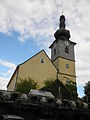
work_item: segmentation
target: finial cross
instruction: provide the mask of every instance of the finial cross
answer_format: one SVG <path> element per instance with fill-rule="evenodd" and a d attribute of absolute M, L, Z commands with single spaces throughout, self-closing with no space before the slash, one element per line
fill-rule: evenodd
<path fill-rule="evenodd" d="M 62 16 L 63 14 L 63 9 L 62 11 Z"/>

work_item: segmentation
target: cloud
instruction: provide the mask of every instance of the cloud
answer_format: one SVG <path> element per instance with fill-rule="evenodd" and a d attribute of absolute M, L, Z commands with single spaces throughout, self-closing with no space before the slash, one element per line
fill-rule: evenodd
<path fill-rule="evenodd" d="M 46 49 L 46 50 L 50 56 L 50 50 L 49 52 L 48 46 L 52 43 L 54 39 L 53 35 L 55 31 L 58 27 L 59 21 L 59 17 L 63 9 L 66 17 L 66 28 L 70 30 L 71 34 L 71 38 L 70 40 L 77 42 L 77 44 L 75 48 L 76 63 L 77 83 L 78 85 L 85 84 L 85 82 L 89 81 L 90 77 L 89 73 L 90 71 L 90 57 L 89 53 L 90 49 L 90 10 L 90 1 L 88 0 L 72 0 L 74 1 L 68 0 L 43 0 L 12 0 L 0 0 L 0 32 L 5 33 L 3 34 L 11 35 L 12 33 L 12 31 L 18 32 L 19 33 L 18 38 L 20 42 L 25 42 L 31 37 L 35 38 L 34 39 L 34 40 L 39 47 Z"/>
<path fill-rule="evenodd" d="M 5 77 L 0 77 L 0 90 L 6 90 L 7 88 L 6 87 L 9 81 L 9 78 Z"/>
<path fill-rule="evenodd" d="M 16 67 L 16 65 L 10 62 L 7 61 L 6 60 L 2 60 L 0 59 L 0 68 L 5 68 L 6 69 L 7 68 L 7 71 L 4 71 L 2 72 L 2 71 L 0 72 L 0 89 L 4 89 L 5 90 L 8 83 L 9 82 L 10 78 L 13 73 Z M 2 70 L 2 69 L 1 70 Z"/>
<path fill-rule="evenodd" d="M 7 33 L 13 30 L 20 33 L 20 38 L 24 38 L 24 39 L 21 39 L 21 41 L 25 40 L 25 38 L 30 37 L 28 36 L 32 36 L 34 37 L 38 34 L 39 36 L 39 34 L 43 35 L 41 34 L 46 34 L 51 33 L 47 31 L 51 30 L 52 33 L 53 27 L 48 23 L 52 22 L 51 23 L 53 22 L 51 18 L 49 18 L 49 15 L 52 15 L 53 12 L 54 2 L 49 1 L 45 0 L 43 3 L 41 0 L 34 1 L 36 0 L 31 1 L 33 0 L 14 0 L 12 3 L 12 0 L 6 1 L 8 0 L 4 0 L 2 1 L 1 2 L 0 7 L 2 8 L 1 11 L 1 29 L 0 31 L 3 32 L 7 32 Z M 47 30 L 47 25 L 50 28 L 48 29 Z M 49 2 L 51 2 L 51 5 L 49 5 Z"/>
<path fill-rule="evenodd" d="M 0 64 L 8 68 L 15 69 L 16 67 L 16 65 L 12 63 L 5 60 L 1 60 L 0 58 Z"/>

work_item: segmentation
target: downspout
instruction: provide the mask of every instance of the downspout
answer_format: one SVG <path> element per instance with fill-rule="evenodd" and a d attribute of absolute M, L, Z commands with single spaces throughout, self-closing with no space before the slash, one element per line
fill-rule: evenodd
<path fill-rule="evenodd" d="M 58 79 L 59 70 L 57 68 L 57 78 L 55 79 L 59 80 Z"/>

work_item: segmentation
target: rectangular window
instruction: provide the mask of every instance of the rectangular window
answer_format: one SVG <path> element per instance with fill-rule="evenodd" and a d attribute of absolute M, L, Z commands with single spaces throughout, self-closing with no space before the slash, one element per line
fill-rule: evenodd
<path fill-rule="evenodd" d="M 66 85 L 69 85 L 70 83 L 70 81 L 68 80 L 66 80 Z"/>
<path fill-rule="evenodd" d="M 69 68 L 69 64 L 66 64 L 66 68 Z"/>

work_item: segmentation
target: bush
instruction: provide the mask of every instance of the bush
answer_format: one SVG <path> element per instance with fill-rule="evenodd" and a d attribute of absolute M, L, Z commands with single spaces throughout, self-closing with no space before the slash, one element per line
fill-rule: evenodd
<path fill-rule="evenodd" d="M 49 80 L 45 81 L 45 86 L 40 90 L 43 90 L 50 91 L 54 96 L 59 98 L 61 94 L 62 99 L 63 98 L 64 99 L 71 99 L 71 95 L 69 91 L 65 86 L 65 84 L 64 86 L 62 82 L 59 81 L 61 80 L 56 79 L 58 80 L 52 81 L 54 80 L 50 81 Z M 62 92 L 59 92 L 59 88 L 60 86 L 60 91 Z"/>
<path fill-rule="evenodd" d="M 15 91 L 17 91 L 21 93 L 27 93 L 25 94 L 30 93 L 28 92 L 32 89 L 36 89 L 37 84 L 38 83 L 34 82 L 35 81 L 30 78 L 26 79 L 27 78 L 23 79 L 20 79 L 20 83 L 17 83 Z"/>

